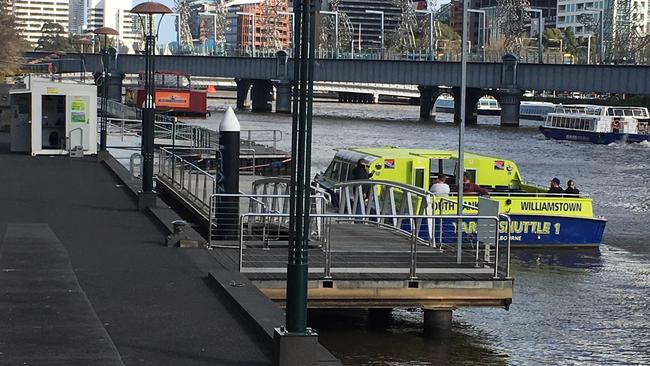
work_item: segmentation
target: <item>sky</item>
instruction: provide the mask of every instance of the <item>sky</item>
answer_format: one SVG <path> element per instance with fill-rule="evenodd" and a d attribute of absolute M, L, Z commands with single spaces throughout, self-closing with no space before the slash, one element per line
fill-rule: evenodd
<path fill-rule="evenodd" d="M 165 16 L 161 25 L 158 43 L 165 44 L 176 40 L 177 38 L 175 27 L 175 16 Z M 173 10 L 174 4 L 174 0 L 134 0 L 133 3 L 135 5 L 147 1 L 156 1 L 168 6 Z M 438 0 L 437 3 L 438 6 L 449 3 L 449 0 Z"/>

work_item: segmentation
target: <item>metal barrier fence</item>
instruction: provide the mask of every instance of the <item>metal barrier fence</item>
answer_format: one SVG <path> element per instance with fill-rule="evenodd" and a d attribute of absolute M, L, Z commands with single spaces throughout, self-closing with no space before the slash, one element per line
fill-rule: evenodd
<path fill-rule="evenodd" d="M 278 130 L 242 130 L 240 134 L 241 134 L 241 140 L 242 146 L 254 147 L 260 143 L 271 143 L 272 153 L 278 152 L 277 147 L 277 143 L 282 141 L 283 135 L 282 131 Z M 259 134 L 265 134 L 264 137 L 258 137 Z M 271 135 L 271 138 L 265 137 Z"/>
<path fill-rule="evenodd" d="M 213 146 L 212 136 L 212 132 L 208 129 L 179 122 L 170 122 L 156 121 L 154 125 L 154 140 L 157 144 L 166 145 L 175 145 L 200 148 Z M 142 121 L 135 119 L 113 118 L 107 118 L 107 125 L 108 133 L 112 135 L 118 135 L 123 142 L 125 136 L 141 136 L 142 130 Z"/>
<path fill-rule="evenodd" d="M 215 149 L 205 148 L 177 148 L 173 149 L 165 148 L 161 148 L 159 155 L 159 165 L 158 178 L 163 179 L 182 195 L 187 199 L 189 199 L 195 208 L 208 213 L 210 198 L 217 188 L 217 180 L 215 174 L 208 171 L 208 167 L 199 167 L 205 157 L 210 157 L 215 153 Z"/>
<path fill-rule="evenodd" d="M 246 235 L 259 238 L 262 242 L 268 245 L 271 241 L 280 240 L 286 240 L 289 216 L 289 210 L 290 194 L 267 194 L 253 193 L 249 194 L 241 193 L 237 194 L 215 193 L 210 198 L 209 207 L 209 223 L 208 238 L 211 246 L 237 247 L 240 234 L 241 217 L 252 214 L 272 214 L 281 216 L 260 216 L 246 221 Z M 310 214 L 317 215 L 324 215 L 328 202 L 328 197 L 319 193 L 310 195 Z M 323 220 L 311 220 L 310 225 L 310 231 L 314 237 L 322 238 L 324 234 Z M 226 244 L 219 244 L 218 241 L 226 241 Z"/>
<path fill-rule="evenodd" d="M 310 274 L 321 274 L 323 279 L 330 279 L 335 273 L 373 273 L 408 274 L 408 279 L 417 279 L 418 275 L 448 273 L 463 274 L 488 274 L 495 278 L 508 278 L 510 274 L 510 240 L 502 240 L 500 231 L 505 225 L 508 239 L 510 235 L 510 224 L 502 225 L 503 219 L 508 217 L 464 215 L 426 215 L 365 215 L 315 214 L 311 215 L 311 222 L 322 222 L 324 235 L 318 236 L 313 231 L 309 241 Z M 238 236 L 239 268 L 242 273 L 285 273 L 288 244 L 286 236 L 262 236 L 271 225 L 266 224 L 288 219 L 288 214 L 268 213 L 248 213 L 240 216 Z M 445 244 L 436 248 L 419 240 L 420 221 L 450 220 L 450 230 L 445 230 Z M 475 223 L 478 234 L 474 239 L 466 238 L 460 249 L 461 255 L 457 257 L 456 231 L 453 224 L 460 219 L 464 223 Z M 367 223 L 397 219 L 410 223 L 410 227 L 402 228 L 399 233 L 380 226 L 372 227 Z M 254 231 L 249 230 L 250 222 L 266 225 Z M 285 259 L 284 266 L 281 261 L 273 262 L 273 256 Z M 463 225 L 462 230 L 466 231 L 469 226 Z"/>

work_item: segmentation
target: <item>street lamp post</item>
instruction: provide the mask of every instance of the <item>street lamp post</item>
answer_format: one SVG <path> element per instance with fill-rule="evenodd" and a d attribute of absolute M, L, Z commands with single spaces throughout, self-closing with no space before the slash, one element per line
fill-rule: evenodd
<path fill-rule="evenodd" d="M 153 196 L 153 176 L 154 146 L 155 82 L 155 46 L 159 26 L 163 16 L 172 13 L 171 9 L 162 4 L 154 2 L 146 2 L 138 5 L 131 9 L 130 12 L 137 15 L 140 20 L 145 39 L 145 70 L 144 74 L 145 96 L 142 113 L 142 144 L 141 142 L 143 160 L 142 177 L 142 193 L 139 206 L 141 209 L 155 206 L 155 196 Z M 154 19 L 155 15 L 161 15 L 157 25 L 154 28 Z"/>
<path fill-rule="evenodd" d="M 542 43 L 543 23 L 543 13 L 541 9 L 539 9 L 527 8 L 526 11 L 530 12 L 534 12 L 539 14 L 538 35 L 538 63 L 543 63 L 543 47 Z"/>
<path fill-rule="evenodd" d="M 482 16 L 482 26 L 479 30 L 480 37 L 478 37 L 480 41 L 482 50 L 482 61 L 485 62 L 486 46 L 486 11 L 484 10 L 472 9 L 468 9 L 468 12 L 477 13 L 479 14 L 479 17 Z"/>
<path fill-rule="evenodd" d="M 338 11 L 320 11 L 320 13 L 330 15 L 334 15 L 335 17 L 335 58 L 338 59 L 339 57 L 339 15 Z"/>
<path fill-rule="evenodd" d="M 256 36 L 255 21 L 255 13 L 249 12 L 238 12 L 235 14 L 245 16 L 251 16 L 252 22 L 252 40 L 251 44 L 252 50 L 252 57 L 256 57 L 256 51 L 255 40 Z"/>
<path fill-rule="evenodd" d="M 366 13 L 379 14 L 381 15 L 381 52 L 382 60 L 384 57 L 384 51 L 385 53 L 384 46 L 384 11 L 378 10 L 365 10 Z"/>
<path fill-rule="evenodd" d="M 278 14 L 287 16 L 290 18 L 291 26 L 291 45 L 290 49 L 294 50 L 293 49 L 295 40 L 295 23 L 294 25 L 295 18 L 295 14 L 292 12 L 288 12 L 280 11 L 282 12 L 278 12 Z"/>
<path fill-rule="evenodd" d="M 599 13 L 600 33 L 599 45 L 600 63 L 603 64 L 604 62 L 604 11 L 603 9 L 591 8 L 585 8 L 586 12 L 591 13 Z"/>
<path fill-rule="evenodd" d="M 457 202 L 457 214 L 461 216 L 463 211 L 464 165 L 464 142 L 466 111 L 466 92 L 467 70 L 467 48 L 468 26 L 468 12 L 470 5 L 470 0 L 463 0 L 463 16 L 461 52 L 461 71 L 460 102 L 459 140 L 458 147 L 458 169 L 456 175 L 456 182 L 458 187 Z M 462 263 L 462 219 L 457 219 L 457 263 Z"/>
<path fill-rule="evenodd" d="M 429 60 L 432 61 L 434 60 L 433 33 L 433 16 L 434 14 L 432 10 L 416 10 L 416 13 L 428 14 L 429 18 Z"/>
<path fill-rule="evenodd" d="M 103 35 L 104 43 L 101 49 L 102 71 L 102 96 L 100 104 L 100 151 L 99 155 L 105 154 L 107 147 L 107 105 L 108 83 L 108 46 L 107 39 L 108 35 L 119 35 L 118 31 L 112 28 L 106 27 L 101 27 L 92 32 L 97 35 Z"/>

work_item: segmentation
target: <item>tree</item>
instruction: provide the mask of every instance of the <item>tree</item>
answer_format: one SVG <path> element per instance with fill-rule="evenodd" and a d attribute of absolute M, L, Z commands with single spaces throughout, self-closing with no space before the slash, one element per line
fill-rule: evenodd
<path fill-rule="evenodd" d="M 563 38 L 563 34 L 561 30 L 557 28 L 548 28 L 543 31 L 542 35 L 543 43 L 546 48 L 555 47 L 559 49 L 560 45 L 559 44 L 560 40 L 564 41 Z"/>
<path fill-rule="evenodd" d="M 18 70 L 22 62 L 22 54 L 27 48 L 27 42 L 21 37 L 15 17 L 9 9 L 9 2 L 5 0 L 0 0 L 0 26 L 3 32 L 0 32 L 0 44 L 2 44 L 2 52 L 0 52 L 0 79 L 8 75 L 12 74 Z"/>
<path fill-rule="evenodd" d="M 61 34 L 65 34 L 65 30 L 60 24 L 52 22 L 45 22 L 41 29 L 42 35 L 37 42 L 36 50 L 53 51 L 60 51 L 67 52 L 75 50 L 69 39 Z"/>
<path fill-rule="evenodd" d="M 574 55 L 576 54 L 578 45 L 578 42 L 571 28 L 566 28 L 564 32 L 564 48 L 566 52 L 571 54 Z"/>

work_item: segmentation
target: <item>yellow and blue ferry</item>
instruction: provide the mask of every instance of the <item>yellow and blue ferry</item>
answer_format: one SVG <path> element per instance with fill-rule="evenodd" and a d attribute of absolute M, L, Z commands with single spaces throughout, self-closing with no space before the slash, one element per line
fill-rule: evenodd
<path fill-rule="evenodd" d="M 469 176 L 470 180 L 489 190 L 491 199 L 499 202 L 499 213 L 510 215 L 511 221 L 511 245 L 520 247 L 537 246 L 571 247 L 576 246 L 598 246 L 602 241 L 606 223 L 605 219 L 594 215 L 591 197 L 583 195 L 549 194 L 545 188 L 525 183 L 514 161 L 501 158 L 466 152 L 464 160 L 465 171 Z M 452 192 L 449 198 L 453 198 L 458 190 L 457 177 L 457 152 L 453 151 L 386 147 L 384 148 L 353 148 L 337 151 L 326 171 L 316 176 L 315 181 L 325 189 L 333 191 L 335 184 L 347 181 L 358 161 L 362 158 L 369 162 L 369 172 L 373 174 L 370 179 L 402 183 L 428 190 L 438 174 L 445 174 Z M 456 205 L 439 197 L 435 197 L 433 211 L 451 215 L 456 213 Z M 478 205 L 478 196 L 465 194 L 464 203 L 474 206 Z M 465 229 L 469 235 L 476 225 L 468 225 Z M 503 222 L 501 227 L 504 237 L 507 230 L 507 224 Z M 466 207 L 464 213 L 470 214 L 479 212 Z"/>

